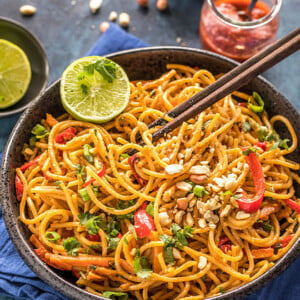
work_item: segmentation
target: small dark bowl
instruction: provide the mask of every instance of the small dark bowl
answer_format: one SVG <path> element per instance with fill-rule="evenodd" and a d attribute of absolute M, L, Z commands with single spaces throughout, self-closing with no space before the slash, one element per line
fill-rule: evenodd
<path fill-rule="evenodd" d="M 24 26 L 13 20 L 4 17 L 0 17 L 0 39 L 4 39 L 9 41 L 19 46 L 26 54 L 30 62 L 32 73 L 31 81 L 27 91 L 21 100 L 12 106 L 5 109 L 0 109 L 0 118 L 6 117 L 17 113 L 21 112 L 27 108 L 31 101 L 38 97 L 40 93 L 44 90 L 47 85 L 49 72 L 49 66 L 47 56 L 45 51 L 43 47 L 37 37 L 27 30 Z"/>
<path fill-rule="evenodd" d="M 14 186 L 14 169 L 24 162 L 20 151 L 24 142 L 28 140 L 32 127 L 44 117 L 46 112 L 58 115 L 64 111 L 60 102 L 59 89 L 60 82 L 58 81 L 53 84 L 35 101 L 31 103 L 29 107 L 22 115 L 14 129 L 7 144 L 2 164 L 1 175 L 0 194 L 4 217 L 8 231 L 12 240 L 23 259 L 34 272 L 44 281 L 66 296 L 73 299 L 105 299 L 88 293 L 76 286 L 70 274 L 54 270 L 43 263 L 35 254 L 32 246 L 28 240 L 30 234 L 27 228 L 18 219 L 18 210 L 19 204 L 16 198 Z M 166 63 L 180 63 L 207 69 L 215 74 L 227 72 L 234 67 L 237 63 L 221 56 L 207 51 L 176 47 L 154 47 L 120 52 L 107 56 L 123 66 L 131 80 L 156 78 L 166 71 Z M 266 102 L 266 109 L 270 115 L 281 114 L 288 118 L 294 127 L 300 140 L 300 116 L 286 98 L 282 95 L 265 79 L 258 77 L 250 82 L 243 90 L 248 91 L 258 91 Z M 300 240 L 298 240 L 283 258 L 282 258 L 269 270 L 258 278 L 244 285 L 226 293 L 209 299 L 236 299 L 249 294 L 266 284 L 268 280 L 274 278 L 291 264 L 300 252 Z M 299 147 L 290 158 L 296 161 L 300 161 L 300 151 Z M 289 137 L 287 132 L 284 128 L 280 127 L 276 128 L 282 136 Z M 299 184 L 296 188 L 298 197 L 300 192 Z"/>

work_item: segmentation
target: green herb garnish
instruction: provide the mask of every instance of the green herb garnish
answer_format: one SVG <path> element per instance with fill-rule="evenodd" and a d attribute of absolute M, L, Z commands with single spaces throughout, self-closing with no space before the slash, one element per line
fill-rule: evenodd
<path fill-rule="evenodd" d="M 71 255 L 74 256 L 78 255 L 77 250 L 78 252 L 79 248 L 81 245 L 77 239 L 75 238 L 77 237 L 69 237 L 63 241 L 63 246 L 66 251 Z"/>
<path fill-rule="evenodd" d="M 43 126 L 40 124 L 36 124 L 33 128 L 31 132 L 37 139 L 40 139 L 45 137 L 49 135 L 49 131 Z"/>

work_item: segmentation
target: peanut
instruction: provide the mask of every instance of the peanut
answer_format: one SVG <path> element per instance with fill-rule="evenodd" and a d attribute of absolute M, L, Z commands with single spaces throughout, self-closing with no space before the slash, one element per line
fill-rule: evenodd
<path fill-rule="evenodd" d="M 194 183 L 198 184 L 202 184 L 206 183 L 208 179 L 207 175 L 197 175 L 194 174 L 190 175 L 190 180 Z"/>
<path fill-rule="evenodd" d="M 186 210 L 188 206 L 188 199 L 186 198 L 180 198 L 178 199 L 177 200 L 177 204 L 178 208 L 182 210 Z"/>

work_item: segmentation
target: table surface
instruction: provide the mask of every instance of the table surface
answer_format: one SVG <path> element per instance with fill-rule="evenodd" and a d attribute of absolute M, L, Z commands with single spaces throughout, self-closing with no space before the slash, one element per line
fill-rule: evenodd
<path fill-rule="evenodd" d="M 57 79 L 68 64 L 75 59 L 85 54 L 93 45 L 100 35 L 99 24 L 108 20 L 109 13 L 113 10 L 119 13 L 126 12 L 131 16 L 131 23 L 127 31 L 142 39 L 150 45 L 184 45 L 188 47 L 201 48 L 198 31 L 202 0 L 169 0 L 169 9 L 164 12 L 158 11 L 155 6 L 155 0 L 150 0 L 148 9 L 141 8 L 137 5 L 136 0 L 104 0 L 101 9 L 97 14 L 93 15 L 89 12 L 88 0 L 54 0 L 48 1 L 30 0 L 25 3 L 36 5 L 37 13 L 31 17 L 22 17 L 19 11 L 20 5 L 24 3 L 18 0 L 0 0 L 0 15 L 19 21 L 35 34 L 41 41 L 45 48 L 50 64 L 50 83 Z M 263 74 L 275 86 L 300 110 L 299 92 L 300 88 L 299 72 L 300 58 L 300 52 L 298 52 Z M 280 17 L 280 25 L 278 37 L 281 37 L 300 26 L 300 20 L 299 16 L 300 6 L 300 0 L 283 1 Z M 8 133 L 13 128 L 4 125 L 12 119 L 16 121 L 19 116 L 15 116 L 1 120 L 0 133 L 0 145 L 3 145 Z M 176 42 L 180 36 L 181 42 Z M 0 146 L 1 152 L 4 146 Z"/>

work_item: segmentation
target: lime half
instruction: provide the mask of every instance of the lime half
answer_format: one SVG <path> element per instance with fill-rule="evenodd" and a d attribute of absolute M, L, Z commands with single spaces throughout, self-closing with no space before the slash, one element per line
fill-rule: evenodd
<path fill-rule="evenodd" d="M 109 59 L 97 56 L 84 57 L 77 60 L 70 64 L 63 73 L 60 86 L 60 93 L 63 106 L 75 119 L 96 123 L 101 123 L 109 121 L 121 113 L 128 104 L 130 92 L 130 86 L 128 78 L 122 67 Z"/>
<path fill-rule="evenodd" d="M 16 103 L 23 97 L 27 90 L 31 79 L 31 70 L 29 61 L 26 55 L 23 50 L 14 44 L 6 40 L 0 39 L 0 109 L 6 108 Z"/>

